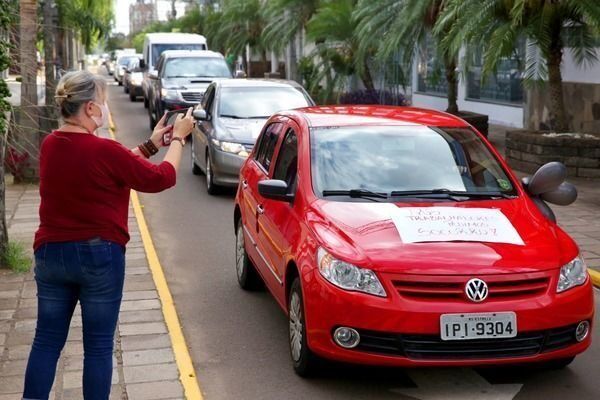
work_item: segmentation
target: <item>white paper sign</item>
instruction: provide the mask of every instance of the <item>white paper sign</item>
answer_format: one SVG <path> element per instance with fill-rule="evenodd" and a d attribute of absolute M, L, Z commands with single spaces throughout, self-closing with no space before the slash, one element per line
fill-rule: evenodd
<path fill-rule="evenodd" d="M 391 214 L 391 218 L 395 225 L 403 242 L 407 243 L 430 242 L 463 241 L 506 243 L 524 246 L 524 242 L 512 224 L 499 209 L 475 208 L 439 207 L 397 207 Z"/>

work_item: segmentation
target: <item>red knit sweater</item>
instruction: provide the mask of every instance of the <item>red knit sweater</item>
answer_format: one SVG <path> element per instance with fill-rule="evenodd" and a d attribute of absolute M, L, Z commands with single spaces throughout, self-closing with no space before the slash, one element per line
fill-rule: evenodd
<path fill-rule="evenodd" d="M 55 131 L 44 139 L 40 153 L 40 226 L 35 236 L 34 249 L 48 242 L 80 241 L 98 237 L 124 245 L 129 241 L 128 224 L 128 216 L 130 189 L 143 192 L 159 192 L 175 185 L 176 181 L 176 171 L 169 162 L 154 164 L 134 154 L 128 149 L 113 140 L 100 138 L 90 134 Z"/>

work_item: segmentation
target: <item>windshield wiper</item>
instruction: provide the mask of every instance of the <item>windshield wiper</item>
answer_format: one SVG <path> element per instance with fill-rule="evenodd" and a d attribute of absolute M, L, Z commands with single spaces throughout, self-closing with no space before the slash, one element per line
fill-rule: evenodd
<path fill-rule="evenodd" d="M 511 199 L 515 197 L 501 192 L 472 192 L 454 191 L 449 189 L 439 188 L 441 189 L 421 190 L 391 191 L 391 197 L 407 197 L 430 198 L 437 198 L 441 197 L 446 198 L 450 197 L 454 198 L 458 197 L 477 198 L 500 198 Z"/>
<path fill-rule="evenodd" d="M 239 116 L 235 115 L 222 114 L 218 116 L 224 118 L 242 119 L 246 119 L 246 117 Z"/>
<path fill-rule="evenodd" d="M 271 117 L 269 116 L 250 116 L 245 118 L 252 119 L 267 119 Z"/>
<path fill-rule="evenodd" d="M 353 189 L 349 190 L 325 190 L 321 193 L 324 197 L 331 196 L 348 196 L 351 198 L 364 198 L 376 201 L 378 201 L 374 199 L 386 199 L 388 198 L 387 194 L 383 193 L 375 192 L 369 190 L 363 189 Z"/>

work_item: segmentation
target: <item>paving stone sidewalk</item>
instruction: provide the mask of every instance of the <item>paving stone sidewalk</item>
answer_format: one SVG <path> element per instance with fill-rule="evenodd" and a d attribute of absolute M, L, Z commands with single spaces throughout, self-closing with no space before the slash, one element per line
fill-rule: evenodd
<path fill-rule="evenodd" d="M 127 264 L 124 294 L 116 337 L 113 380 L 111 399 L 135 400 L 182 399 L 184 395 L 156 288 L 151 275 L 137 224 L 131 209 L 129 224 L 131 240 L 127 247 L 126 260 Z M 37 309 L 36 288 L 32 272 L 25 274 L 16 274 L 0 269 L 0 400 L 21 400 L 24 373 L 30 348 L 34 335 Z M 80 310 L 78 306 L 72 321 L 67 344 L 60 359 L 53 391 L 50 399 L 59 400 L 82 399 L 82 385 L 83 351 Z M 6 207 L 10 239 L 19 241 L 31 250 L 33 236 L 39 222 L 38 218 L 39 196 L 37 186 L 7 185 L 6 198 Z"/>

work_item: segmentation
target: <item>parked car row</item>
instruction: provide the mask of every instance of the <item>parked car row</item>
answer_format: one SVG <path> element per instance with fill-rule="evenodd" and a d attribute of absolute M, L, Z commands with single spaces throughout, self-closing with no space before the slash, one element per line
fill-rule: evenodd
<path fill-rule="evenodd" d="M 151 128 L 165 111 L 192 108 L 197 123 L 192 133 L 191 171 L 205 177 L 208 194 L 217 194 L 222 187 L 237 187 L 233 217 L 235 232 L 235 268 L 239 285 L 248 291 L 265 285 L 287 315 L 290 352 L 295 371 L 303 377 L 314 372 L 320 358 L 359 364 L 394 366 L 468 366 L 534 363 L 563 368 L 590 346 L 594 306 L 592 286 L 577 245 L 547 214 L 535 186 L 558 190 L 567 171 L 552 170 L 521 183 L 487 139 L 462 119 L 445 113 L 409 107 L 361 106 L 317 106 L 305 90 L 294 81 L 234 78 L 222 55 L 206 49 L 205 41 L 188 37 L 178 45 L 169 34 L 148 34 L 142 59 L 131 59 L 123 69 L 122 82 L 132 101 L 143 95 Z"/>

